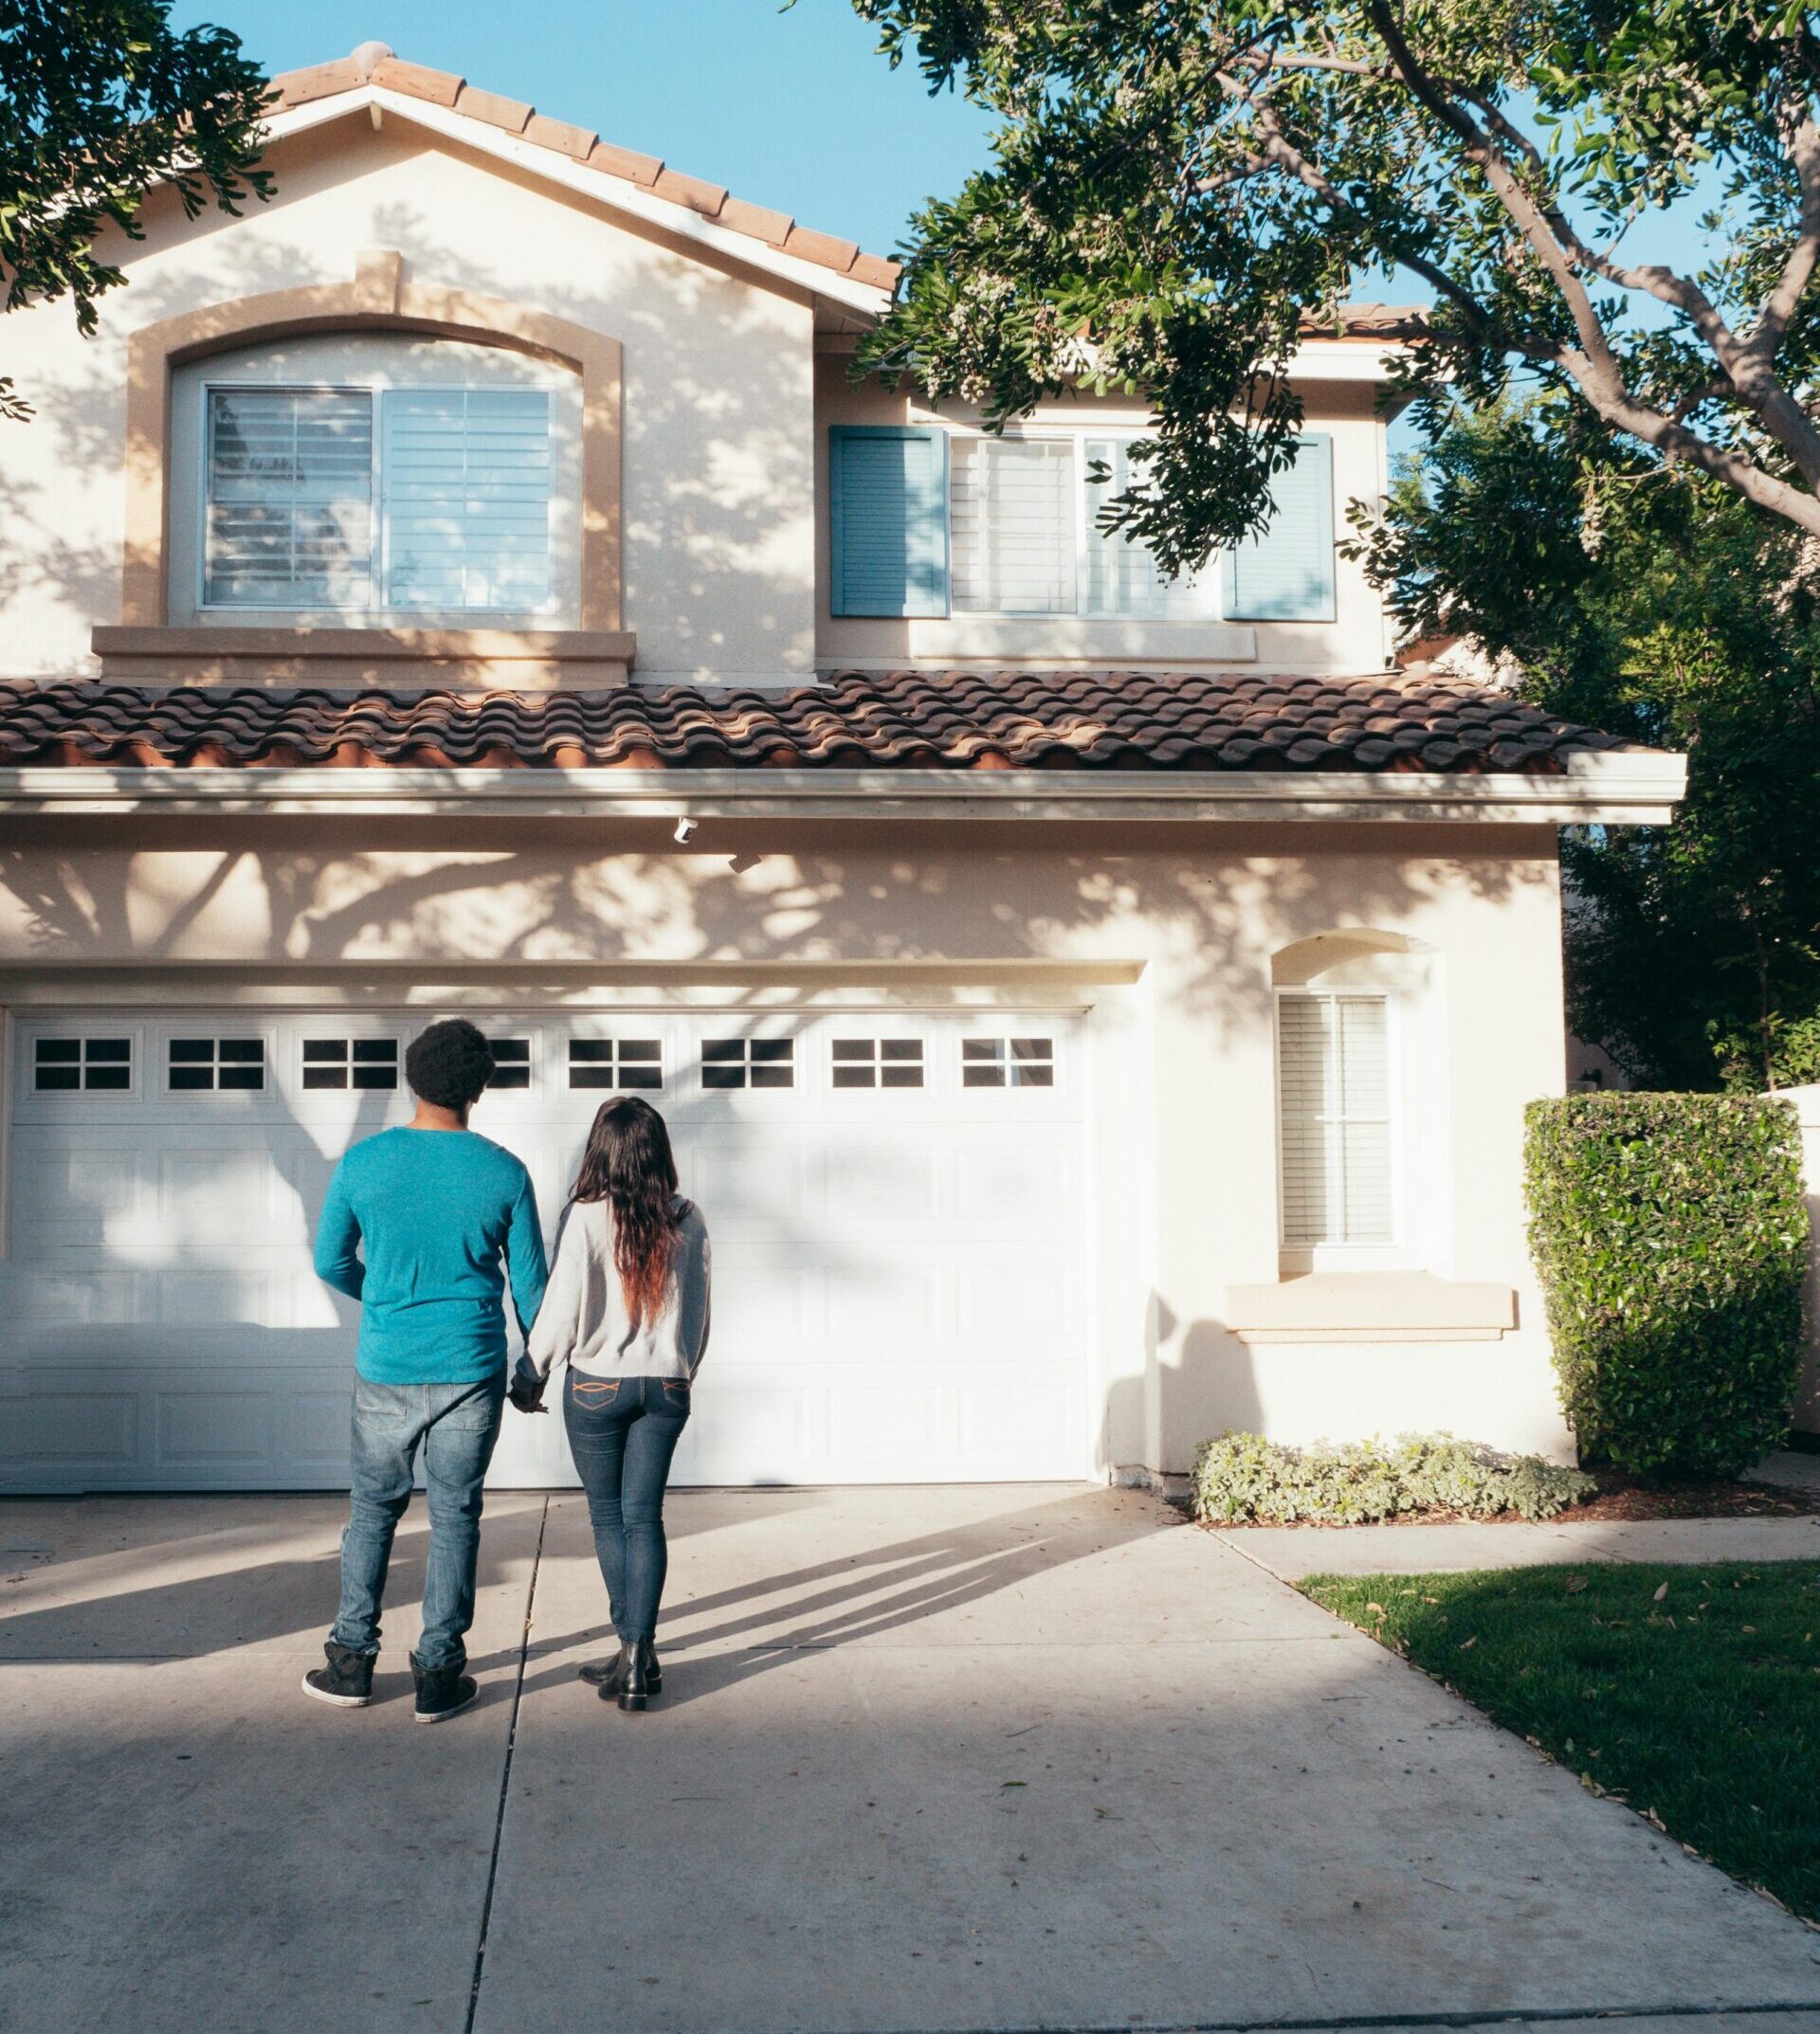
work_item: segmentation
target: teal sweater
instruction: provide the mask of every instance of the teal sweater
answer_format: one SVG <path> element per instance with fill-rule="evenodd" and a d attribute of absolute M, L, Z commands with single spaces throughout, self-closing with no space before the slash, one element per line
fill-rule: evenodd
<path fill-rule="evenodd" d="M 528 1333 L 542 1301 L 548 1273 L 533 1186 L 519 1159 L 475 1133 L 398 1128 L 384 1131 L 350 1148 L 332 1177 L 318 1231 L 314 1262 L 319 1278 L 362 1304 L 357 1370 L 373 1383 L 406 1385 L 482 1381 L 502 1369 L 507 1352 L 503 1295 L 508 1271 L 520 1333 Z"/>

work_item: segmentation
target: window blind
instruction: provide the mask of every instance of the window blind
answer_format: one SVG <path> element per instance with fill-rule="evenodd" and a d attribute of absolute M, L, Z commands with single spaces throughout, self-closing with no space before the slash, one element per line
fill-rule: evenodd
<path fill-rule="evenodd" d="M 1289 1245 L 1388 1244 L 1394 1240 L 1388 1008 L 1384 995 L 1300 993 L 1279 998 L 1279 1097 L 1283 1237 Z"/>
<path fill-rule="evenodd" d="M 951 484 L 954 608 L 958 611 L 1039 614 L 1075 612 L 1075 458 L 1071 441 L 1020 441 L 957 436 L 952 447 Z"/>
<path fill-rule="evenodd" d="M 830 612 L 846 616 L 941 616 L 949 610 L 945 434 L 936 429 L 874 427 L 832 427 L 829 435 Z"/>
<path fill-rule="evenodd" d="M 373 421 L 371 393 L 355 390 L 214 390 L 209 394 L 205 547 L 205 592 L 208 603 L 258 608 L 361 608 L 372 599 Z"/>
<path fill-rule="evenodd" d="M 1274 475 L 1270 485 L 1275 513 L 1263 536 L 1247 538 L 1227 554 L 1225 608 L 1230 619 L 1331 621 L 1337 616 L 1334 510 L 1333 443 L 1330 435 L 1316 432 L 1302 437 L 1294 465 Z"/>
<path fill-rule="evenodd" d="M 1085 483 L 1086 607 L 1090 613 L 1149 619 L 1181 620 L 1216 617 L 1219 610 L 1212 578 L 1169 580 L 1158 569 L 1148 546 L 1128 540 L 1122 533 L 1107 533 L 1097 527 L 1098 511 L 1113 497 L 1125 492 L 1141 471 L 1134 469 L 1128 458 L 1128 440 L 1105 438 L 1086 440 L 1083 450 L 1087 463 L 1103 463 L 1110 472 L 1105 483 Z"/>
<path fill-rule="evenodd" d="M 522 609 L 542 606 L 551 589 L 550 498 L 551 494 L 550 405 L 545 391 L 514 389 L 392 390 L 384 398 L 387 605 L 395 608 Z"/>

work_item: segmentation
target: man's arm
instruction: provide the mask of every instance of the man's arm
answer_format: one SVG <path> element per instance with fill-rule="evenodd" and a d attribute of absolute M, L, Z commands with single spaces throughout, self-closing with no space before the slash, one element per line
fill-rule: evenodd
<path fill-rule="evenodd" d="M 361 1298 L 366 1269 L 357 1252 L 360 1240 L 359 1226 L 348 1199 L 343 1177 L 344 1160 L 332 1176 L 317 1232 L 314 1256 L 316 1273 L 324 1282 L 356 1301 Z"/>
<path fill-rule="evenodd" d="M 526 1172 L 510 1215 L 505 1247 L 506 1268 L 520 1333 L 528 1339 L 544 1299 L 548 1280 L 548 1270 L 533 1183 Z"/>

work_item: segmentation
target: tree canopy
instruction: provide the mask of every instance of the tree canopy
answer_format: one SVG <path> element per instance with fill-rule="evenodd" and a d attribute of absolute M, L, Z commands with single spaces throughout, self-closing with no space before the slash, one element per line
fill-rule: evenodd
<path fill-rule="evenodd" d="M 1194 568 L 1268 516 L 1270 475 L 1293 459 L 1301 409 L 1284 374 L 1308 318 L 1330 320 L 1359 278 L 1388 269 L 1432 301 L 1414 316 L 1404 380 L 1437 427 L 1452 396 L 1487 404 L 1520 374 L 1570 396 L 1605 433 L 1650 447 L 1803 531 L 1820 535 L 1820 324 L 1813 271 L 1820 261 L 1820 41 L 1809 8 L 1783 0 L 854 0 L 893 62 L 914 59 L 936 89 L 957 84 L 1000 118 L 991 165 L 919 212 L 895 308 L 861 352 L 864 367 L 911 375 L 933 396 L 973 400 L 998 426 L 1079 376 L 1145 394 L 1156 422 L 1140 478 L 1109 506 L 1104 520 L 1151 544 L 1167 570 Z M 1638 229 L 1667 209 L 1721 210 L 1712 262 L 1680 268 L 1629 252 Z"/>
<path fill-rule="evenodd" d="M 170 0 L 0 0 L 0 289 L 5 308 L 68 298 L 84 336 L 96 328 L 98 300 L 124 278 L 97 253 L 97 237 L 107 224 L 138 238 L 137 211 L 150 187 L 166 180 L 191 218 L 211 203 L 231 213 L 247 196 L 266 196 L 270 181 L 256 164 L 267 82 L 229 31 L 208 25 L 175 34 L 169 25 Z M 0 376 L 0 417 L 27 417 L 30 407 L 9 377 Z"/>
<path fill-rule="evenodd" d="M 1517 689 L 1547 709 L 1689 754 L 1689 790 L 1673 827 L 1569 832 L 1563 842 L 1570 1021 L 1644 1085 L 1760 1089 L 1820 1079 L 1820 859 L 1812 844 L 1820 796 L 1820 554 L 1805 535 L 1707 477 L 1679 473 L 1609 438 L 1573 398 L 1559 394 L 1453 413 L 1426 450 L 1401 465 L 1384 517 L 1361 522 L 1356 544 L 1405 626 L 1417 633 L 1466 631 L 1492 656 L 1512 661 Z"/>

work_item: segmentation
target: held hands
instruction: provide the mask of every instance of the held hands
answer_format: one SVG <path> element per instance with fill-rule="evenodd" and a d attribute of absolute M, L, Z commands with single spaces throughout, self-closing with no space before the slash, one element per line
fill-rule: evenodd
<path fill-rule="evenodd" d="M 509 1382 L 507 1397 L 515 1409 L 523 1414 L 547 1414 L 547 1408 L 542 1402 L 544 1386 L 542 1380 L 532 1380 L 515 1372 Z"/>

